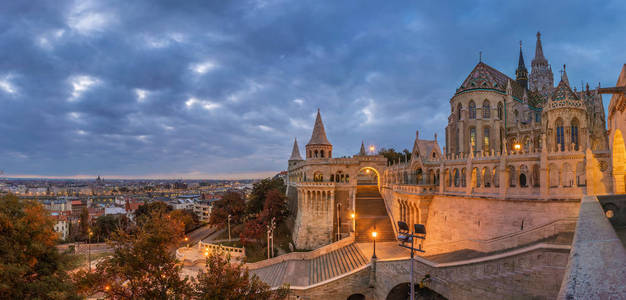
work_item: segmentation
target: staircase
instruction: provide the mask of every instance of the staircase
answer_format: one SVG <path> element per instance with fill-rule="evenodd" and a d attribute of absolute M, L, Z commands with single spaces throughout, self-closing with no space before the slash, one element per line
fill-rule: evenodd
<path fill-rule="evenodd" d="M 376 241 L 386 242 L 391 241 L 396 241 L 395 234 L 389 217 L 388 217 L 384 201 L 376 185 L 357 185 L 356 206 L 356 242 L 372 242 L 371 232 L 376 228 L 377 234 Z"/>

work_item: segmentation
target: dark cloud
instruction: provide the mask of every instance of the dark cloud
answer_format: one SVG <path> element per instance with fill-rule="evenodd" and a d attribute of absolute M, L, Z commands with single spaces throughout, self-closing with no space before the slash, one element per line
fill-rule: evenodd
<path fill-rule="evenodd" d="M 555 72 L 566 62 L 571 84 L 612 85 L 624 60 L 625 5 L 618 0 L 599 3 L 530 1 L 511 3 L 491 1 L 453 2 L 429 1 L 405 5 L 368 1 L 258 1 L 39 1 L 3 1 L 0 5 L 0 166 L 7 174 L 30 174 L 63 176 L 100 174 L 126 176 L 199 176 L 271 173 L 285 168 L 293 137 L 298 137 L 301 147 L 308 141 L 316 109 L 320 107 L 336 156 L 357 153 L 361 139 L 385 147 L 405 148 L 411 145 L 417 128 L 423 138 L 438 133 L 443 145 L 450 96 L 477 62 L 479 50 L 487 63 L 512 76 L 517 63 L 518 40 L 523 40 L 527 65 L 533 59 L 536 30 L 543 32 L 544 51 Z"/>

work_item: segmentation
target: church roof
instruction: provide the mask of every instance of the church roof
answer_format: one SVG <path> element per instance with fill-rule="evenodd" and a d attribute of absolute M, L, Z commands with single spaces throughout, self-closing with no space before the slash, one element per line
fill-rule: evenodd
<path fill-rule="evenodd" d="M 541 36 L 540 32 L 537 32 L 537 37 L 535 53 L 535 57 L 532 62 L 533 65 L 540 64 L 547 64 L 547 61 L 544 56 L 542 46 L 541 40 Z"/>
<path fill-rule="evenodd" d="M 513 98 L 522 99 L 524 88 L 520 86 L 517 82 L 498 70 L 482 62 L 479 62 L 470 73 L 455 94 L 459 94 L 466 91 L 484 89 L 496 90 L 506 94 L 507 82 L 511 82 Z"/>
<path fill-rule="evenodd" d="M 327 138 L 324 127 L 321 117 L 320 110 L 318 109 L 317 115 L 312 135 L 310 140 L 307 145 L 331 145 Z"/>
<path fill-rule="evenodd" d="M 564 72 L 565 77 L 563 77 L 555 89 L 552 95 L 552 101 L 558 101 L 575 100 L 579 100 L 579 97 L 574 93 L 570 87 L 566 76 Z"/>
<path fill-rule="evenodd" d="M 543 107 L 543 106 L 546 101 L 545 102 L 545 97 L 539 92 L 535 90 L 536 91 L 528 91 L 527 95 L 528 97 L 528 105 L 535 108 L 539 108 Z"/>
<path fill-rule="evenodd" d="M 290 156 L 289 160 L 302 160 L 302 158 L 300 154 L 297 142 L 297 139 L 295 139 L 294 142 L 291 157 Z"/>

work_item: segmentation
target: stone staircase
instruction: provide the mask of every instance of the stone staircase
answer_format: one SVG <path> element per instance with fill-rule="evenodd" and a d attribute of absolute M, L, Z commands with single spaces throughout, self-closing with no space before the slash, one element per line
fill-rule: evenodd
<path fill-rule="evenodd" d="M 395 234 L 389 217 L 388 216 L 384 201 L 376 185 L 358 185 L 356 199 L 356 212 L 357 216 L 356 223 L 356 242 L 371 242 L 372 238 L 371 233 L 375 227 L 377 232 L 377 236 L 376 240 L 381 242 L 390 241 L 396 241 Z"/>
<path fill-rule="evenodd" d="M 278 287 L 288 283 L 291 286 L 309 286 L 326 280 L 331 279 L 366 265 L 369 261 L 358 248 L 354 243 L 352 243 L 329 252 L 309 259 L 293 260 L 286 260 L 267 266 L 250 270 L 250 272 L 258 276 L 263 281 L 272 287 Z"/>

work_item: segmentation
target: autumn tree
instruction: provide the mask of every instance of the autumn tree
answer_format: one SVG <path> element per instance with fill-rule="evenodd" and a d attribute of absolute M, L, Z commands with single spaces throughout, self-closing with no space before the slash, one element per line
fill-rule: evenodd
<path fill-rule="evenodd" d="M 411 158 L 411 153 L 412 152 L 407 149 L 405 149 L 401 152 L 397 152 L 394 148 L 381 148 L 378 153 L 379 155 L 383 155 L 387 160 L 390 163 L 396 163 L 400 160 L 401 161 L 410 160 Z"/>
<path fill-rule="evenodd" d="M 120 229 L 124 230 L 130 226 L 130 221 L 125 215 L 119 214 L 121 215 L 104 215 L 97 218 L 95 220 L 93 223 L 93 231 L 95 236 L 98 241 L 103 241 L 109 238 L 111 235 L 113 233 Z"/>
<path fill-rule="evenodd" d="M 198 217 L 193 211 L 188 209 L 183 209 L 185 210 L 175 210 L 171 212 L 171 217 L 180 221 L 184 224 L 184 228 L 185 232 L 188 232 L 193 230 L 199 226 L 200 222 Z"/>
<path fill-rule="evenodd" d="M 68 280 L 64 262 L 66 258 L 64 254 L 59 254 L 55 246 L 59 237 L 53 228 L 53 221 L 43 207 L 38 203 L 22 200 L 13 195 L 9 195 L 0 198 L 0 299 L 78 299 L 71 281 Z"/>
<path fill-rule="evenodd" d="M 143 216 L 143 222 L 133 230 L 125 231 L 120 230 L 114 233 L 108 243 L 114 248 L 113 254 L 98 264 L 95 272 L 90 274 L 82 271 L 75 276 L 84 295 L 91 295 L 97 292 L 101 292 L 112 298 L 133 299 L 177 299 L 187 296 L 191 290 L 186 278 L 181 278 L 179 274 L 181 267 L 178 263 L 173 251 L 183 237 L 184 226 L 182 222 L 159 210 L 155 210 L 148 215 Z"/>
<path fill-rule="evenodd" d="M 232 263 L 229 257 L 219 253 L 213 253 L 207 257 L 206 263 L 207 267 L 207 272 L 201 271 L 196 278 L 192 280 L 193 294 L 193 298 L 206 300 L 213 299 L 285 299 L 288 293 L 288 287 L 282 287 L 274 291 L 270 290 L 270 287 L 259 279 L 256 275 L 252 274 L 240 263 Z"/>
<path fill-rule="evenodd" d="M 143 222 L 145 218 L 146 218 L 155 212 L 162 214 L 168 213 L 172 211 L 172 208 L 164 202 L 157 201 L 153 201 L 155 202 L 146 203 L 138 207 L 134 212 L 135 216 L 135 220 L 139 223 Z"/>
<path fill-rule="evenodd" d="M 269 190 L 275 189 L 279 191 L 284 194 L 286 190 L 286 187 L 283 180 L 278 177 L 273 178 L 267 178 L 255 183 L 251 192 L 248 204 L 248 212 L 251 214 L 255 214 L 260 212 L 263 208 L 265 203 L 265 199 L 266 195 Z"/>
<path fill-rule="evenodd" d="M 226 192 L 220 200 L 213 202 L 213 207 L 211 211 L 211 215 L 209 220 L 209 224 L 217 226 L 218 228 L 222 228 L 226 226 L 229 213 L 231 216 L 231 224 L 240 224 L 245 216 L 246 211 L 246 207 L 245 202 L 240 193 L 234 192 Z"/>
<path fill-rule="evenodd" d="M 240 239 L 243 244 L 247 244 L 248 240 L 262 238 L 263 234 L 267 231 L 267 225 L 270 224 L 273 218 L 276 226 L 279 226 L 288 214 L 287 203 L 287 199 L 283 192 L 276 189 L 271 189 L 266 192 L 264 206 L 263 204 L 263 209 L 255 218 L 249 219 L 246 223 L 243 231 L 240 236 Z"/>

